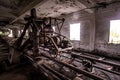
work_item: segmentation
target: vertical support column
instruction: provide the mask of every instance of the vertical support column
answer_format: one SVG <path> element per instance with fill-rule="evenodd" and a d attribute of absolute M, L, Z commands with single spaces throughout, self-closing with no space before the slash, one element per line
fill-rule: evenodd
<path fill-rule="evenodd" d="M 90 35 L 89 48 L 90 52 L 92 50 L 94 50 L 95 46 L 95 36 L 96 24 L 96 17 L 95 13 L 93 13 L 93 17 L 92 20 L 93 18 L 92 23 L 90 26 Z"/>
<path fill-rule="evenodd" d="M 38 50 L 39 46 L 39 36 L 38 38 L 39 34 L 39 30 L 37 25 L 36 24 L 35 20 L 37 19 L 36 10 L 34 7 L 31 11 L 32 25 L 31 23 L 32 27 L 31 25 L 33 36 L 32 35 L 33 39 L 33 47 L 34 51 L 33 52 L 35 56 L 39 54 L 39 48 Z"/>

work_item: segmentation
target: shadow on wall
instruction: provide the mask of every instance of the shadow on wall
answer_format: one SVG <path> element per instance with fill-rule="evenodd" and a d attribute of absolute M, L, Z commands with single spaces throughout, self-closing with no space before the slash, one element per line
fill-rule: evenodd
<path fill-rule="evenodd" d="M 108 54 L 112 56 L 113 55 L 120 56 L 120 44 L 115 44 L 109 43 L 111 44 L 105 43 L 96 43 L 95 45 L 95 49 L 103 51 L 110 53 L 112 54 Z"/>
<path fill-rule="evenodd" d="M 75 49 L 80 47 L 81 48 L 85 49 L 89 49 L 89 44 L 85 43 L 87 42 L 76 41 L 72 41 L 73 45 Z"/>

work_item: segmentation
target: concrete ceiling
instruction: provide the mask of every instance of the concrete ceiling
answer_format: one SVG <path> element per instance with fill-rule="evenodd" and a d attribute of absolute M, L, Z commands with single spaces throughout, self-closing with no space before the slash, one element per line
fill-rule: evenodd
<path fill-rule="evenodd" d="M 0 25 L 4 25 L 5 22 L 10 23 L 11 22 L 23 14 L 28 10 L 35 6 L 37 5 L 35 4 L 41 3 L 45 0 L 0 0 Z"/>
<path fill-rule="evenodd" d="M 16 21 L 22 18 L 26 15 L 28 14 L 29 16 L 29 10 L 33 8 L 34 7 L 36 8 L 37 12 L 37 16 L 40 17 L 57 17 L 61 15 L 67 14 L 78 11 L 85 8 L 92 6 L 94 6 L 96 3 L 101 2 L 109 2 L 114 0 L 0 0 L 0 25 L 2 24 L 1 22 L 7 21 L 5 22 L 11 23 Z M 94 11 L 91 9 L 87 9 L 84 11 L 91 13 Z"/>
<path fill-rule="evenodd" d="M 37 11 L 37 15 L 40 17 L 56 17 L 61 15 L 68 14 L 74 12 L 75 12 L 84 8 L 85 8 L 87 7 L 78 0 L 48 0 L 47 2 L 42 5 L 39 5 L 36 7 Z M 90 10 L 88 11 L 92 13 L 92 11 Z"/>

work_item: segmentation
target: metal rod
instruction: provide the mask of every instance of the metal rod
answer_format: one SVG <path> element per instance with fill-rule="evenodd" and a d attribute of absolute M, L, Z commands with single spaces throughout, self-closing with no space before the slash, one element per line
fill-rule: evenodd
<path fill-rule="evenodd" d="M 75 71 L 80 74 L 82 74 L 89 77 L 94 79 L 97 80 L 104 80 L 104 79 L 96 75 L 90 73 L 81 69 L 79 69 L 73 66 L 66 63 L 64 63 L 60 61 L 54 59 L 46 55 L 41 53 L 41 55 L 51 60 L 56 62 L 69 68 Z"/>
<path fill-rule="evenodd" d="M 96 65 L 93 65 L 93 67 L 106 71 L 117 75 L 120 75 L 120 73 L 115 71 L 108 70 L 100 67 Z M 59 56 L 64 57 L 70 59 L 70 58 L 66 56 L 61 55 Z M 75 61 L 82 63 L 80 61 L 76 60 Z"/>
<path fill-rule="evenodd" d="M 115 71 L 108 70 L 100 67 L 96 65 L 93 65 L 93 67 L 106 71 L 117 75 L 120 75 L 120 73 Z M 61 56 L 69 59 L 71 59 L 66 56 L 60 55 Z M 80 61 L 76 60 L 75 61 L 82 63 Z"/>
<path fill-rule="evenodd" d="M 106 52 L 98 52 L 85 50 L 77 49 L 72 49 L 76 52 L 83 53 L 85 53 L 96 56 L 100 56 L 104 57 L 108 59 L 116 60 L 120 60 L 120 57 L 116 55 L 110 56 L 106 54 L 110 54 Z"/>
<path fill-rule="evenodd" d="M 43 64 L 44 67 L 57 76 L 62 80 L 72 80 L 68 78 L 62 74 L 57 72 L 57 71 L 54 70 L 47 66 L 48 65 Z"/>
<path fill-rule="evenodd" d="M 61 80 L 61 79 L 57 77 L 57 76 L 50 72 L 46 69 L 40 64 L 38 64 L 30 57 L 26 55 L 23 56 L 26 57 L 30 63 L 34 66 L 37 71 L 42 73 L 46 76 L 45 72 L 46 73 L 49 75 L 50 75 L 56 79 L 54 80 Z M 52 80 L 54 79 L 49 79 Z"/>
<path fill-rule="evenodd" d="M 120 67 L 120 64 L 118 64 L 110 62 L 104 60 L 103 62 L 103 60 L 99 60 L 93 57 L 88 56 L 84 55 L 74 54 L 76 53 L 71 53 L 72 57 L 80 59 L 78 58 L 84 58 L 89 60 L 94 61 L 105 64 L 117 67 Z"/>
<path fill-rule="evenodd" d="M 41 65 L 40 64 L 38 68 L 40 69 L 45 73 L 46 73 L 51 76 L 56 80 L 62 80 L 59 78 L 55 75 L 53 74 L 55 73 L 49 72 L 50 71 L 46 69 Z M 49 79 L 52 80 L 54 79 Z"/>
<path fill-rule="evenodd" d="M 115 71 L 108 70 L 100 67 L 96 65 L 93 65 L 93 67 L 106 71 L 112 73 L 120 76 L 120 73 L 119 73 Z"/>

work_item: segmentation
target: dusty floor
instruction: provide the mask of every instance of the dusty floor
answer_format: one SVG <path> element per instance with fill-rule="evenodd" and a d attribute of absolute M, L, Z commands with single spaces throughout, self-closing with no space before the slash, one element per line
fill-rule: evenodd
<path fill-rule="evenodd" d="M 26 65 L 28 66 L 24 65 L 26 66 L 22 65 L 17 67 L 16 67 L 13 69 L 7 71 L 1 74 L 0 75 L 0 80 L 32 80 L 30 77 L 31 73 L 35 72 L 34 71 L 31 67 L 31 66 Z"/>

